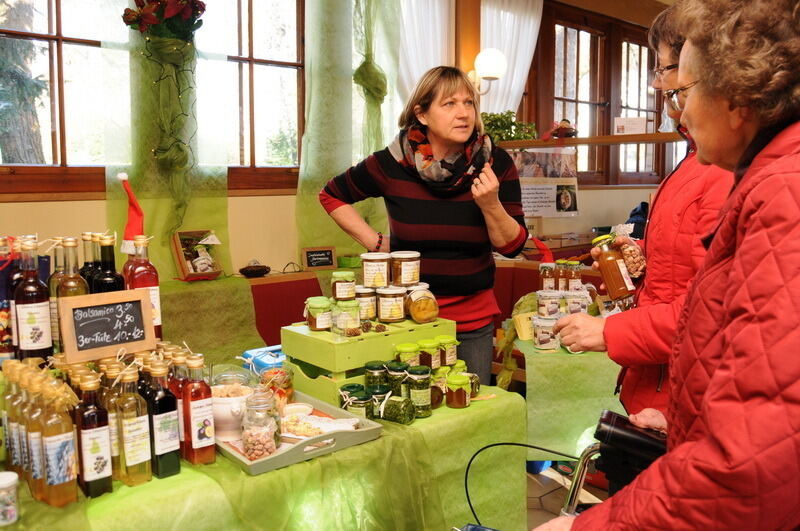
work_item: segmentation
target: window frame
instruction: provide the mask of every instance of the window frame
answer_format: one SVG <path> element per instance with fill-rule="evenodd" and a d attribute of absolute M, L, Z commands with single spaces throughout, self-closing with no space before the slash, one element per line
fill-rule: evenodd
<path fill-rule="evenodd" d="M 101 47 L 101 41 L 63 36 L 61 25 L 61 0 L 48 0 L 48 34 L 5 28 L 0 28 L 0 37 L 23 39 L 46 42 L 49 46 L 49 88 L 50 108 L 53 124 L 57 124 L 57 130 L 51 131 L 53 164 L 32 165 L 0 163 L 0 175 L 3 179 L 3 189 L 0 193 L 0 202 L 71 200 L 105 200 L 105 166 L 69 165 L 66 150 L 66 136 L 65 119 L 64 84 L 63 43 Z M 228 196 L 276 195 L 292 195 L 296 193 L 299 166 L 259 166 L 255 164 L 254 80 L 253 73 L 256 64 L 293 68 L 297 70 L 297 126 L 298 157 L 300 156 L 305 122 L 305 48 L 304 38 L 305 18 L 304 0 L 296 0 L 297 32 L 297 61 L 293 62 L 259 59 L 253 55 L 253 16 L 247 16 L 248 53 L 243 55 L 240 42 L 239 55 L 227 56 L 228 61 L 239 63 L 240 73 L 248 67 L 249 99 L 245 107 L 242 82 L 240 76 L 240 139 L 243 134 L 244 112 L 249 112 L 250 157 L 246 165 L 228 166 Z M 247 2 L 248 14 L 253 13 L 253 0 L 236 0 L 239 11 L 239 32 L 243 32 L 241 13 L 242 3 Z"/>

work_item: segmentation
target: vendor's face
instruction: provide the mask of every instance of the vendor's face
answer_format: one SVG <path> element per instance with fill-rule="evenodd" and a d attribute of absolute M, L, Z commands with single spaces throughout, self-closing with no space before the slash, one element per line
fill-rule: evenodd
<path fill-rule="evenodd" d="M 678 88 L 678 68 L 674 69 L 664 70 L 660 75 L 655 73 L 651 86 L 657 90 L 661 91 L 662 97 L 665 91 Z M 656 70 L 658 69 L 678 63 L 678 58 L 673 56 L 671 48 L 664 43 L 660 43 L 658 49 Z M 664 101 L 668 114 L 670 118 L 676 121 L 680 120 L 681 111 L 674 110 Z"/>
<path fill-rule="evenodd" d="M 434 147 L 438 144 L 448 151 L 461 147 L 467 141 L 474 131 L 476 116 L 474 102 L 469 92 L 462 88 L 451 95 L 444 97 L 437 93 L 427 112 L 417 112 L 417 119 L 428 128 L 428 137 Z"/>

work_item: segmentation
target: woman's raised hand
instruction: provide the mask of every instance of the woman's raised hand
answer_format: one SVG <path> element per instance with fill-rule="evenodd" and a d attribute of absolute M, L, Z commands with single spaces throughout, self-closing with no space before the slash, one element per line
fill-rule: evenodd
<path fill-rule="evenodd" d="M 473 181 L 471 189 L 474 199 L 479 208 L 483 209 L 501 206 L 499 199 L 499 182 L 490 165 L 486 163 L 478 176 Z"/>

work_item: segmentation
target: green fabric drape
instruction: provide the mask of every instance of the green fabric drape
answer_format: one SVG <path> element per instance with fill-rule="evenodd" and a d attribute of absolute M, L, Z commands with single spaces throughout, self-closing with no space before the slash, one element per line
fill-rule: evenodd
<path fill-rule="evenodd" d="M 336 246 L 337 255 L 359 254 L 365 250 L 338 227 L 319 204 L 318 195 L 329 179 L 342 172 L 352 165 L 352 141 L 350 130 L 352 115 L 352 0 L 306 0 L 305 12 L 306 92 L 306 128 L 303 136 L 300 174 L 296 199 L 296 220 L 298 231 L 298 248 L 326 245 Z M 356 210 L 376 230 L 387 232 L 388 222 L 382 199 L 370 199 L 355 205 Z"/>
<path fill-rule="evenodd" d="M 355 71 L 353 75 L 354 82 L 361 87 L 366 103 L 364 126 L 364 132 L 362 139 L 364 146 L 363 153 L 371 153 L 380 149 L 385 145 L 382 132 L 381 115 L 381 106 L 387 94 L 387 80 L 384 71 L 375 61 L 375 37 L 376 19 L 379 3 L 374 0 L 355 0 L 354 17 L 354 32 L 357 51 L 362 55 L 363 61 Z"/>

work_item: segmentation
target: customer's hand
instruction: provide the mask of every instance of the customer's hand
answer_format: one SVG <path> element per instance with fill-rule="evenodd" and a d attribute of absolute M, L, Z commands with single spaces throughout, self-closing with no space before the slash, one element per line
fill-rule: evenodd
<path fill-rule="evenodd" d="M 633 245 L 638 247 L 638 244 L 630 238 L 626 236 L 617 236 L 612 243 L 611 246 L 617 249 L 621 249 L 622 245 Z M 593 247 L 590 251 L 591 256 L 593 259 L 592 268 L 599 271 L 599 264 L 597 261 L 599 258 L 601 251 L 598 247 Z M 605 284 L 601 282 L 600 289 L 605 290 Z"/>
<path fill-rule="evenodd" d="M 593 317 L 583 313 L 578 313 L 563 317 L 558 320 L 554 328 L 554 332 L 560 334 L 560 342 L 572 352 L 587 351 L 606 351 L 606 346 L 603 333 L 605 323 L 605 319 L 598 317 Z"/>
<path fill-rule="evenodd" d="M 636 427 L 651 429 L 667 434 L 667 421 L 663 413 L 659 410 L 652 408 L 645 408 L 636 414 L 630 415 L 629 419 Z"/>
<path fill-rule="evenodd" d="M 549 521 L 535 528 L 533 531 L 566 531 L 570 530 L 576 517 L 574 516 L 560 516 Z"/>
<path fill-rule="evenodd" d="M 478 176 L 473 181 L 471 190 L 477 206 L 483 210 L 500 206 L 502 208 L 499 198 L 499 182 L 490 165 L 486 163 Z"/>

